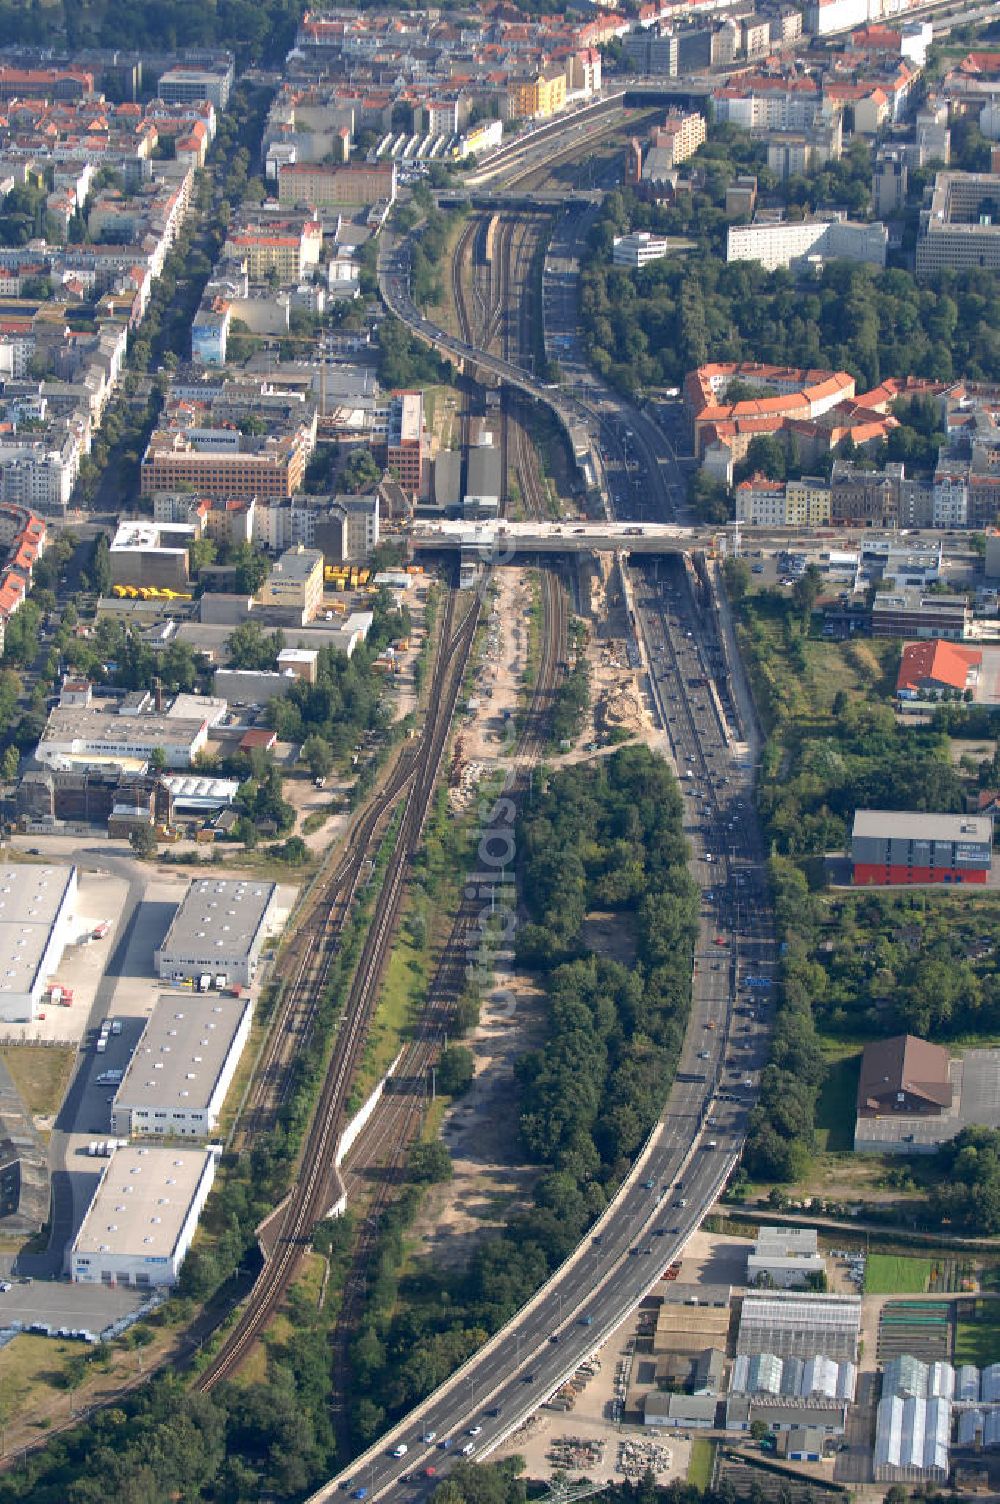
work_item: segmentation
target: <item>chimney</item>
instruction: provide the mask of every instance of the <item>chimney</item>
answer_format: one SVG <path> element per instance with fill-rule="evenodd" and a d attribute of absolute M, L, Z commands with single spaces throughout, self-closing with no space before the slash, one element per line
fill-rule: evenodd
<path fill-rule="evenodd" d="M 161 679 L 157 678 L 153 680 L 154 696 L 154 705 L 156 713 L 162 713 L 164 706 L 163 689 Z"/>

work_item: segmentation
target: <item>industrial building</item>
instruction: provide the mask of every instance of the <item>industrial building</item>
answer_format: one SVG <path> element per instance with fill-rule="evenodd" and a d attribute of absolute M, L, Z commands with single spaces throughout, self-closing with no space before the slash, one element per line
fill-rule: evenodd
<path fill-rule="evenodd" d="M 798 1430 L 806 1423 L 825 1437 L 843 1436 L 846 1428 L 847 1403 L 843 1401 L 817 1401 L 807 1404 L 795 1399 L 787 1400 L 764 1393 L 759 1395 L 730 1394 L 726 1404 L 725 1427 L 727 1431 L 749 1431 L 755 1422 L 762 1422 L 771 1433 L 785 1434 Z"/>
<path fill-rule="evenodd" d="M 197 538 L 197 529 L 192 525 L 141 520 L 122 522 L 110 546 L 111 577 L 113 584 L 187 591 L 189 579 L 189 545 Z"/>
<path fill-rule="evenodd" d="M 715 1426 L 718 1403 L 714 1396 L 667 1393 L 654 1390 L 646 1395 L 643 1404 L 643 1421 L 646 1426 L 655 1426 L 678 1431 L 693 1429 L 711 1429 Z"/>
<path fill-rule="evenodd" d="M 58 967 L 69 940 L 77 893 L 77 870 L 75 866 L 4 865 L 0 870 L 0 1022 L 29 1022 L 34 1018 L 48 982 Z"/>
<path fill-rule="evenodd" d="M 910 588 L 876 593 L 872 611 L 872 635 L 878 637 L 893 637 L 948 638 L 959 642 L 965 638 L 972 623 L 973 614 L 965 595 L 933 594 L 923 590 Z"/>
<path fill-rule="evenodd" d="M 985 884 L 992 866 L 993 818 L 988 815 L 960 815 L 898 811 L 858 810 L 853 821 L 851 848 L 853 882 L 857 885 L 873 884 L 964 883 Z"/>
<path fill-rule="evenodd" d="M 825 1260 L 818 1251 L 817 1232 L 812 1228 L 788 1228 L 776 1226 L 765 1226 L 760 1228 L 757 1239 L 747 1258 L 747 1286 L 761 1284 L 776 1288 L 805 1287 L 810 1276 L 819 1277 L 825 1275 Z"/>
<path fill-rule="evenodd" d="M 766 1353 L 782 1358 L 798 1357 L 807 1359 L 821 1353 L 837 1362 L 856 1361 L 861 1308 L 860 1297 L 825 1294 L 806 1295 L 775 1292 L 767 1294 L 747 1294 L 743 1300 L 736 1350 L 738 1355 Z"/>
<path fill-rule="evenodd" d="M 953 1096 L 949 1054 L 946 1049 L 911 1035 L 899 1035 L 866 1045 L 862 1058 L 857 1096 L 857 1113 L 859 1117 L 876 1117 L 891 1113 L 939 1116 L 951 1107 Z"/>
<path fill-rule="evenodd" d="M 131 1146 L 117 1149 L 107 1163 L 96 1192 L 71 1247 L 69 1261 L 73 1282 L 144 1287 L 175 1285 L 214 1178 L 220 1147 Z"/>
<path fill-rule="evenodd" d="M 981 650 L 938 639 L 931 640 L 907 644 L 903 649 L 896 687 L 897 698 L 904 700 L 918 700 L 931 695 L 956 692 L 963 694 L 975 686 L 984 659 Z M 896 578 L 895 572 L 887 562 L 886 572 Z"/>
<path fill-rule="evenodd" d="M 205 1137 L 215 1131 L 222 1105 L 250 1033 L 253 1007 L 249 997 L 238 998 L 213 992 L 209 994 L 166 995 L 159 997 L 115 1095 L 112 1114 L 114 1134 L 129 1137 L 165 1135 Z"/>
<path fill-rule="evenodd" d="M 273 883 L 219 878 L 194 879 L 174 916 L 164 941 L 154 953 L 154 963 L 160 979 L 174 981 L 224 978 L 227 984 L 250 985 L 254 980 L 261 953 L 277 904 L 277 885 Z"/>
<path fill-rule="evenodd" d="M 309 549 L 300 544 L 283 552 L 261 589 L 258 598 L 261 606 L 282 608 L 293 613 L 303 626 L 313 620 L 321 609 L 323 596 L 323 554 L 321 550 Z"/>
<path fill-rule="evenodd" d="M 174 717 L 162 712 L 133 713 L 126 704 L 68 705 L 59 704 L 51 710 L 34 755 L 40 764 L 56 767 L 111 765 L 126 771 L 143 772 L 156 749 L 162 749 L 168 768 L 189 768 L 196 754 L 206 746 L 209 722 L 204 718 Z"/>

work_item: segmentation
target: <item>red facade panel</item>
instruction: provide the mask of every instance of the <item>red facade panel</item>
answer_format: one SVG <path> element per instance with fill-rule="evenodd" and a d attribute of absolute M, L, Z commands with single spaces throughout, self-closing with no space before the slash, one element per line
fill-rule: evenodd
<path fill-rule="evenodd" d="M 853 885 L 907 885 L 933 883 L 985 884 L 987 879 L 987 869 L 910 867 L 903 865 L 866 864 L 858 863 L 853 868 Z"/>

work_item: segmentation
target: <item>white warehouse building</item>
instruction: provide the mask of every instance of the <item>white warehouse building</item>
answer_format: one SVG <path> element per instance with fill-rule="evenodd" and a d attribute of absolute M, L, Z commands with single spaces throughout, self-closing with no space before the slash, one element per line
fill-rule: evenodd
<path fill-rule="evenodd" d="M 159 997 L 115 1095 L 112 1118 L 116 1136 L 169 1135 L 205 1138 L 215 1130 L 225 1097 L 250 1034 L 253 1006 L 250 999 L 211 994 L 168 995 Z"/>
<path fill-rule="evenodd" d="M 70 1250 L 70 1272 L 73 1282 L 112 1285 L 122 1284 L 143 1288 L 175 1285 L 212 1184 L 221 1150 L 220 1146 L 174 1148 L 158 1146 L 131 1146 L 116 1150 L 108 1161 L 95 1194 Z"/>
<path fill-rule="evenodd" d="M 69 941 L 77 894 L 77 870 L 75 866 L 7 865 L 0 867 L 0 1022 L 29 1022 L 34 1019 L 48 983 L 60 963 L 64 948 Z"/>
<path fill-rule="evenodd" d="M 277 903 L 277 884 L 244 879 L 201 878 L 193 880 L 173 919 L 163 943 L 153 956 L 159 978 L 177 982 L 208 976 L 215 982 L 221 976 L 227 984 L 252 984 Z"/>

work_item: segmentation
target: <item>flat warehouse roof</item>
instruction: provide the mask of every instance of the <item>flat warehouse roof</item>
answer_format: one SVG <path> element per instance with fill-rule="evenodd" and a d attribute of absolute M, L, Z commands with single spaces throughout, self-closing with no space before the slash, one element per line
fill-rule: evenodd
<path fill-rule="evenodd" d="M 0 1001 L 5 993 L 30 993 L 49 942 L 52 928 L 76 875 L 76 868 L 68 866 L 19 866 L 0 867 Z"/>
<path fill-rule="evenodd" d="M 193 880 L 173 919 L 161 949 L 162 953 L 176 952 L 191 957 L 204 956 L 209 948 L 224 952 L 228 949 L 244 955 L 250 950 L 276 898 L 277 884 L 243 880 L 208 878 Z"/>
<path fill-rule="evenodd" d="M 252 1008 L 251 1000 L 193 993 L 189 995 L 160 995 L 115 1096 L 115 1108 L 160 1108 L 197 1111 L 208 1107 L 243 1020 Z"/>
<path fill-rule="evenodd" d="M 854 817 L 853 833 L 855 837 L 879 839 L 910 839 L 930 841 L 959 841 L 991 843 L 993 830 L 991 816 L 896 811 L 858 810 Z"/>
<path fill-rule="evenodd" d="M 139 1256 L 166 1260 L 173 1254 L 193 1201 L 210 1162 L 217 1157 L 218 1150 L 186 1147 L 179 1149 L 156 1146 L 131 1146 L 114 1151 L 73 1244 L 73 1254 L 98 1258 L 106 1254 Z"/>
<path fill-rule="evenodd" d="M 37 866 L 24 864 L 0 866 L 0 924 L 14 922 L 26 922 L 38 924 L 51 924 L 61 907 L 76 870 L 74 866 L 56 865 Z"/>

